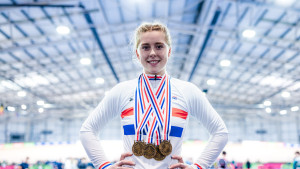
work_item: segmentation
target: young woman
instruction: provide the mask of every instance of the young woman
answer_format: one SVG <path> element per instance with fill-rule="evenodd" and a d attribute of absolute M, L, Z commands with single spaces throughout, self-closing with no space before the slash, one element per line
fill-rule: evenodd
<path fill-rule="evenodd" d="M 214 162 L 226 144 L 228 139 L 228 131 L 223 121 L 199 89 L 191 83 L 170 77 L 166 71 L 166 66 L 171 54 L 171 38 L 167 27 L 160 23 L 143 23 L 136 29 L 135 36 L 135 48 L 136 56 L 143 68 L 143 73 L 136 79 L 126 81 L 116 85 L 89 116 L 82 126 L 80 133 L 81 141 L 89 157 L 97 169 L 133 168 L 138 169 L 152 169 L 183 168 L 206 169 Z M 181 155 L 181 148 L 185 131 L 189 117 L 193 116 L 203 124 L 211 136 L 207 146 L 193 165 L 184 164 Z M 121 155 L 120 161 L 112 165 L 107 159 L 96 136 L 114 116 L 121 116 L 123 129 L 123 138 L 125 153 Z"/>

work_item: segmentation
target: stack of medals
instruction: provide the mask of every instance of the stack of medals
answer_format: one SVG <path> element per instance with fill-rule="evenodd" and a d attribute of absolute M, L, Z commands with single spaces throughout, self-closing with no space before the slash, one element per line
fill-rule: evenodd
<path fill-rule="evenodd" d="M 158 161 L 162 160 L 172 152 L 172 146 L 169 139 L 170 124 L 171 110 L 171 87 L 170 80 L 168 75 L 164 75 L 155 94 L 155 96 L 148 78 L 144 73 L 139 78 L 138 82 L 138 86 L 135 92 L 135 105 L 134 109 L 135 119 L 135 129 L 136 133 L 135 137 L 136 139 L 132 147 L 132 151 L 135 156 L 143 156 L 148 159 L 152 159 L 153 158 Z M 143 131 L 147 134 L 146 142 L 143 141 Z M 160 138 L 163 137 L 163 140 Z"/>

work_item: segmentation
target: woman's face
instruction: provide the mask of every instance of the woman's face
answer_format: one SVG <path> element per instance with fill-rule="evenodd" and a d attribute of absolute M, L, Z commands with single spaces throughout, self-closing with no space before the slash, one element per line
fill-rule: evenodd
<path fill-rule="evenodd" d="M 159 31 L 149 31 L 151 32 L 146 32 L 141 34 L 140 39 L 140 43 L 136 51 L 137 56 L 143 67 L 146 74 L 162 75 L 165 74 L 166 66 L 169 56 L 170 58 L 171 50 L 165 40 L 165 35 L 163 32 Z"/>

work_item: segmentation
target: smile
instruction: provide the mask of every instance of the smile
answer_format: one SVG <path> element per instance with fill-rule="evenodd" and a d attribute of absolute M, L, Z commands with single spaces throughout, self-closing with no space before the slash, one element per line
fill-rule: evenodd
<path fill-rule="evenodd" d="M 150 61 L 146 61 L 149 63 L 154 64 L 160 62 L 159 60 L 154 60 Z"/>

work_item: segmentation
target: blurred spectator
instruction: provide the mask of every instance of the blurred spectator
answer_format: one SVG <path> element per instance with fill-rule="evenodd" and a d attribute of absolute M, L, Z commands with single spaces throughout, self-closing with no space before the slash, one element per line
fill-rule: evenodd
<path fill-rule="evenodd" d="M 63 169 L 64 167 L 63 166 L 63 162 L 62 164 L 61 160 L 57 160 L 59 161 L 56 161 L 52 164 L 54 164 L 54 168 L 59 169 Z"/>
<path fill-rule="evenodd" d="M 249 160 L 247 160 L 246 164 L 246 168 L 249 169 L 251 168 L 251 164 Z"/>
<path fill-rule="evenodd" d="M 77 165 L 78 169 L 86 169 L 87 165 L 85 158 L 81 158 L 80 160 L 79 158 Z"/>
<path fill-rule="evenodd" d="M 218 168 L 225 169 L 231 169 L 230 164 L 227 160 L 226 157 L 227 154 L 226 151 L 223 151 L 222 153 L 222 157 L 219 159 L 218 164 Z"/>
<path fill-rule="evenodd" d="M 232 168 L 233 169 L 237 169 L 238 167 L 235 161 L 233 159 L 231 163 L 232 165 L 231 169 Z"/>
<path fill-rule="evenodd" d="M 22 169 L 28 169 L 29 167 L 29 157 L 26 157 L 25 161 L 24 161 L 20 164 L 21 168 Z"/>
<path fill-rule="evenodd" d="M 87 162 L 87 166 L 86 169 L 94 169 L 94 167 L 92 163 L 90 161 L 88 164 Z"/>
<path fill-rule="evenodd" d="M 298 150 L 296 153 L 295 151 L 295 156 L 293 164 L 293 169 L 300 169 L 300 153 Z"/>

